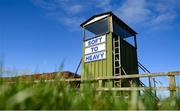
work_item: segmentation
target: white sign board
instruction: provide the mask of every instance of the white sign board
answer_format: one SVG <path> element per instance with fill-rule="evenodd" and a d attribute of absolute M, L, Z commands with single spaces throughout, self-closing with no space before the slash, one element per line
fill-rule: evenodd
<path fill-rule="evenodd" d="M 89 62 L 99 60 L 105 59 L 106 57 L 106 51 L 101 51 L 103 52 L 92 53 L 94 54 L 85 55 L 85 62 Z"/>
<path fill-rule="evenodd" d="M 103 44 L 101 44 L 93 46 L 86 48 L 85 49 L 85 54 L 88 54 L 97 52 L 102 51 L 106 49 L 106 46 L 104 42 Z"/>
<path fill-rule="evenodd" d="M 106 36 L 104 35 L 96 38 L 94 38 L 89 40 L 85 42 L 85 47 L 89 47 L 95 45 L 106 42 Z"/>
<path fill-rule="evenodd" d="M 101 36 L 85 41 L 85 62 L 97 61 L 98 60 L 106 59 L 106 35 L 102 35 L 104 36 Z"/>

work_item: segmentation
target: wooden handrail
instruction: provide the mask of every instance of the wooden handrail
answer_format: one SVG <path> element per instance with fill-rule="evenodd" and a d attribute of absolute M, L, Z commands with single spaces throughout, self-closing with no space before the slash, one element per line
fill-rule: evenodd
<path fill-rule="evenodd" d="M 118 88 L 98 88 L 95 90 L 100 91 L 135 91 L 138 90 L 136 91 L 141 90 L 169 90 L 169 87 L 122 87 Z M 178 89 L 176 90 L 180 90 L 180 86 L 178 86 L 174 88 Z"/>
<path fill-rule="evenodd" d="M 83 81 L 81 82 L 86 81 L 91 81 L 106 80 L 110 80 L 123 79 L 138 78 L 152 77 L 163 76 L 173 76 L 180 75 L 180 71 L 174 71 L 172 72 L 167 72 L 153 73 L 138 74 L 134 74 L 126 75 L 116 76 L 102 77 L 93 78 L 85 79 L 79 79 L 81 78 L 77 79 L 65 79 L 65 81 L 70 81 L 68 82 L 75 81 Z"/>

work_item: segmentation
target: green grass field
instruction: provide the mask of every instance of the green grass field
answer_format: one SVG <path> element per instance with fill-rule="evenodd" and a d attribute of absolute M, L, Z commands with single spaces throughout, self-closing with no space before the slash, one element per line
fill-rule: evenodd
<path fill-rule="evenodd" d="M 144 95 L 138 96 L 136 92 L 132 92 L 131 91 L 132 95 L 129 99 L 125 99 L 124 97 L 118 96 L 113 93 L 108 92 L 104 93 L 99 93 L 94 90 L 94 88 L 87 84 L 85 88 L 81 90 L 78 90 L 70 86 L 63 82 L 58 82 L 60 81 L 56 80 L 53 82 L 44 82 L 44 80 L 42 80 L 38 83 L 34 83 L 33 81 L 24 83 L 18 81 L 18 79 L 17 79 L 16 83 L 9 83 L 2 81 L 1 80 L 0 87 L 0 109 L 2 110 L 7 109 L 11 110 L 12 109 L 44 109 L 42 110 L 51 109 L 105 109 L 121 109 L 125 110 L 130 109 L 149 109 L 147 110 L 156 109 L 176 109 L 176 110 L 180 109 L 180 100 L 170 99 L 165 99 L 161 101 L 161 102 L 157 104 L 154 100 L 146 95 Z"/>

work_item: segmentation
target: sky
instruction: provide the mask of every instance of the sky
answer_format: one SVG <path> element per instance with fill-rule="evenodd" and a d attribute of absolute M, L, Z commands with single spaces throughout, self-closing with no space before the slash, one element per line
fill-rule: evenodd
<path fill-rule="evenodd" d="M 0 0 L 0 54 L 1 62 L 3 59 L 5 70 L 12 72 L 14 73 L 4 73 L 4 76 L 11 76 L 15 74 L 25 74 L 39 72 L 49 72 L 61 70 L 67 70 L 73 72 L 75 72 L 82 55 L 82 32 L 80 24 L 92 16 L 104 12 L 111 11 L 131 27 L 138 33 L 137 37 L 138 49 L 138 59 L 144 66 L 152 72 L 163 72 L 180 70 L 180 0 L 108 0 Z"/>

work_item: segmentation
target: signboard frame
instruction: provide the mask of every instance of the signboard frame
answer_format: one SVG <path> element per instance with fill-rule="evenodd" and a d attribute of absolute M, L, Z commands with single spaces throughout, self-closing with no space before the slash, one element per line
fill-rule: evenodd
<path fill-rule="evenodd" d="M 85 63 L 90 62 L 103 60 L 107 58 L 107 50 L 106 52 L 107 46 L 106 47 L 107 43 L 106 40 L 107 42 L 106 34 L 103 35 L 99 36 L 96 37 L 85 41 L 84 46 L 84 59 Z M 88 61 L 87 59 L 88 55 L 89 56 L 88 60 L 89 59 Z"/>

